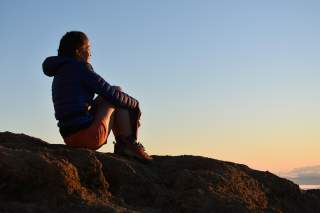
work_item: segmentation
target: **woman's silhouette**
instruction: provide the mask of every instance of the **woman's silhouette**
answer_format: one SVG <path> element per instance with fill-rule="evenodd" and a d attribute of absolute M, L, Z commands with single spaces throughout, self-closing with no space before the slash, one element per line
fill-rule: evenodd
<path fill-rule="evenodd" d="M 43 63 L 43 71 L 48 76 L 53 76 L 52 89 L 52 96 L 55 112 L 55 116 L 58 121 L 58 126 L 65 143 L 70 146 L 95 150 L 99 148 L 106 143 L 111 129 L 116 139 L 114 152 L 118 154 L 131 156 L 144 161 L 149 161 L 153 159 L 146 153 L 144 148 L 141 144 L 137 142 L 137 133 L 141 113 L 138 101 L 122 91 L 121 87 L 117 86 L 112 86 L 94 71 L 90 63 L 90 43 L 88 37 L 82 32 L 76 31 L 67 32 L 61 39 L 57 56 L 47 57 Z M 99 95 L 94 98 L 95 94 Z"/>

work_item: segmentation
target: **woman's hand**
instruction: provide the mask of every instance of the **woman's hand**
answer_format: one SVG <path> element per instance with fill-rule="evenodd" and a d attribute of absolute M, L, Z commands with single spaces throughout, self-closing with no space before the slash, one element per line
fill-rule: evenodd
<path fill-rule="evenodd" d="M 135 109 L 137 113 L 139 119 L 141 117 L 142 113 L 140 108 L 139 101 L 138 104 L 136 108 Z"/>
<path fill-rule="evenodd" d="M 141 117 L 142 113 L 140 108 L 139 103 L 138 104 L 135 110 L 136 110 L 137 114 L 137 119 L 138 117 L 137 123 L 139 128 L 141 125 Z"/>

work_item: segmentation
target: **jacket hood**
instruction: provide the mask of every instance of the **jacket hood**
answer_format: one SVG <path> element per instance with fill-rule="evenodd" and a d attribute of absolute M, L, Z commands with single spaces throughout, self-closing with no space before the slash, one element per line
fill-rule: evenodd
<path fill-rule="evenodd" d="M 59 56 L 49 56 L 51 57 L 47 57 L 42 64 L 42 67 L 44 74 L 50 77 L 55 76 L 56 74 L 63 65 L 75 59 Z"/>

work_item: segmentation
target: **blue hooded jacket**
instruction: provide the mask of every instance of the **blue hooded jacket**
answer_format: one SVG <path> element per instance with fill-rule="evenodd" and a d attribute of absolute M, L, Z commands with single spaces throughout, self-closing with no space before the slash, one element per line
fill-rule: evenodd
<path fill-rule="evenodd" d="M 58 56 L 52 56 L 45 59 L 42 65 L 44 74 L 50 77 L 54 77 L 52 84 L 52 99 L 54 106 L 56 120 L 58 120 L 58 125 L 61 135 L 65 137 L 79 130 L 89 126 L 92 122 L 94 118 L 92 111 L 90 110 L 95 94 L 98 94 L 106 100 L 118 107 L 122 107 L 131 109 L 135 109 L 139 107 L 139 102 L 135 99 L 127 94 L 118 90 L 113 87 L 94 71 L 92 67 L 89 63 L 81 62 L 73 58 Z"/>

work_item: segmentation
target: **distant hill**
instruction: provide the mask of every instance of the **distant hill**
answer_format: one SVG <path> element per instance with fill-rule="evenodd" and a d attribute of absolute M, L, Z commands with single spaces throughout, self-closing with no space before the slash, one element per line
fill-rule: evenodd
<path fill-rule="evenodd" d="M 291 180 L 300 185 L 319 185 L 320 187 L 320 165 L 315 165 L 317 166 L 312 166 L 297 168 L 287 173 L 280 174 L 280 176 L 284 177 Z"/>
<path fill-rule="evenodd" d="M 25 212 L 93 212 L 97 213 L 120 212 L 166 213 L 175 212 L 187 213 L 236 212 L 320 212 L 320 190 L 300 190 L 298 186 L 292 182 L 268 172 L 254 170 L 244 165 L 197 156 L 154 156 L 154 162 L 148 165 L 110 153 L 104 153 L 92 151 L 85 149 L 74 149 L 58 144 L 49 144 L 39 139 L 22 134 L 15 134 L 3 131 L 0 135 L 0 212 L 18 213 Z"/>

